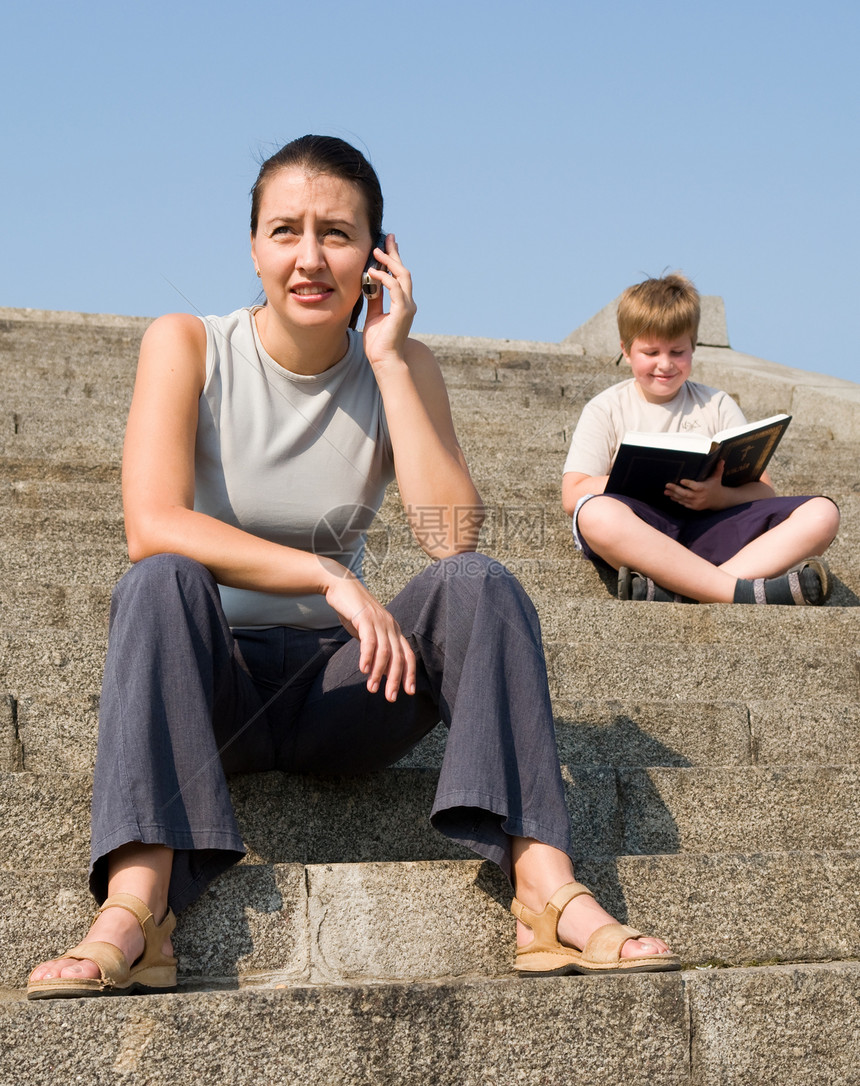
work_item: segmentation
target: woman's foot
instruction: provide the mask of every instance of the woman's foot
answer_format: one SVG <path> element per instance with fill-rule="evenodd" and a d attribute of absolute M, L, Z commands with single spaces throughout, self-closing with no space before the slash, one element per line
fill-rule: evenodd
<path fill-rule="evenodd" d="M 514 837 L 512 841 L 512 863 L 515 894 L 512 910 L 517 918 L 517 970 L 553 973 L 575 971 L 598 973 L 621 971 L 647 971 L 680 968 L 680 962 L 663 941 L 620 924 L 596 902 L 589 889 L 576 881 L 571 860 L 565 852 L 530 838 Z"/>
<path fill-rule="evenodd" d="M 642 935 L 639 931 L 616 922 L 597 903 L 574 906 L 579 899 L 593 899 L 590 889 L 574 880 L 559 887 L 539 912 L 515 897 L 510 908 L 526 931 L 520 934 L 528 940 L 517 947 L 515 968 L 522 973 L 549 975 L 563 975 L 573 972 L 592 974 L 678 970 L 681 964 L 677 956 L 670 952 L 662 940 Z"/>
<path fill-rule="evenodd" d="M 594 898 L 586 894 L 580 894 L 569 901 L 560 915 L 557 928 L 558 938 L 561 943 L 582 950 L 593 933 L 604 925 L 618 923 Z M 623 943 L 620 953 L 621 958 L 632 958 L 673 953 L 664 941 L 654 937 L 644 936 L 637 939 L 630 938 Z M 517 947 L 525 947 L 535 938 L 531 929 L 518 918 L 517 923 Z M 541 912 L 546 903 L 534 904 L 524 901 L 534 912 Z"/>
<path fill-rule="evenodd" d="M 143 953 L 145 940 L 142 928 L 136 917 L 125 908 L 109 907 L 99 914 L 82 942 L 106 942 L 118 948 L 130 965 L 134 964 Z M 71 979 L 98 979 L 101 971 L 95 961 L 88 959 L 80 960 L 62 957 L 41 963 L 30 974 L 29 982 L 66 978 Z M 163 942 L 162 953 L 169 958 L 173 956 L 172 941 L 169 935 Z"/>

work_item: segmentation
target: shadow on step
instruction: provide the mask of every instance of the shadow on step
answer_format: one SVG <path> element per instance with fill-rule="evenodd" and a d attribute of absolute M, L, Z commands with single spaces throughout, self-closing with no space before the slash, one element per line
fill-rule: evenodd
<path fill-rule="evenodd" d="M 228 878 L 215 879 L 199 900 L 183 913 L 174 938 L 183 977 L 205 977 L 207 986 L 238 987 L 240 975 L 262 971 L 275 959 L 287 972 L 295 972 L 303 964 L 304 950 L 302 933 L 306 908 L 303 874 L 299 868 L 275 868 L 268 866 L 248 866 L 232 870 Z"/>
<path fill-rule="evenodd" d="M 600 702 L 582 702 L 556 718 L 556 731 L 561 765 L 604 767 L 612 766 L 665 767 L 691 767 L 694 763 L 688 756 L 663 740 L 671 736 L 680 743 L 685 741 L 690 728 L 699 726 L 697 705 L 687 702 L 675 704 Z M 660 731 L 664 733 L 664 739 L 658 738 Z"/>
<path fill-rule="evenodd" d="M 832 594 L 827 606 L 855 607 L 860 605 L 860 596 L 841 580 L 834 575 Z"/>

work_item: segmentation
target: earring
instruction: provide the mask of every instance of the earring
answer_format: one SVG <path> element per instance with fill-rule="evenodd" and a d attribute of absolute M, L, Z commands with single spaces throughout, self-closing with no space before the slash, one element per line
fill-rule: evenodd
<path fill-rule="evenodd" d="M 259 269 L 256 269 L 256 276 L 259 278 L 261 278 L 261 273 Z"/>

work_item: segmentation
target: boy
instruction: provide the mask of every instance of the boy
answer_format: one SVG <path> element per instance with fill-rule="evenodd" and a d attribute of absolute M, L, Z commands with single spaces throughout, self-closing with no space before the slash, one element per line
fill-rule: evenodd
<path fill-rule="evenodd" d="M 623 355 L 633 377 L 606 390 L 586 404 L 576 428 L 564 469 L 562 495 L 565 511 L 573 517 L 574 540 L 591 561 L 607 563 L 619 571 L 619 598 L 678 601 L 798 604 L 823 604 L 830 593 L 830 579 L 825 563 L 818 557 L 834 539 L 839 525 L 839 509 L 826 497 L 776 498 L 767 472 L 758 481 L 734 488 L 721 486 L 722 461 L 709 479 L 667 485 L 665 493 L 677 506 L 677 512 L 666 513 L 635 499 L 604 493 L 611 465 L 626 431 L 663 432 L 696 431 L 708 436 L 746 421 L 739 407 L 727 394 L 688 380 L 699 326 L 700 298 L 694 284 L 678 273 L 628 287 L 620 299 L 617 317 Z"/>

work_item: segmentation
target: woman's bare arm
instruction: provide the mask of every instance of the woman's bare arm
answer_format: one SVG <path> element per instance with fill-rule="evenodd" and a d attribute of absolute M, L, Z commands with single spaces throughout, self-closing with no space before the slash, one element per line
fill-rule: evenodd
<path fill-rule="evenodd" d="M 404 507 L 417 541 L 430 556 L 436 558 L 476 549 L 484 509 L 455 434 L 447 392 L 438 363 L 426 345 L 407 338 L 416 307 L 412 297 L 411 275 L 401 262 L 393 235 L 389 235 L 387 254 L 376 250 L 387 268 L 370 273 L 389 288 L 390 313 L 384 314 L 382 296 L 370 301 L 364 335 L 365 349 L 381 391 L 394 452 L 396 475 Z"/>
<path fill-rule="evenodd" d="M 205 565 L 222 585 L 286 594 L 322 593 L 344 625 L 361 643 L 360 667 L 368 676 L 368 689 L 377 689 L 386 673 L 386 696 L 392 701 L 401 685 L 410 694 L 414 689 L 414 656 L 393 619 L 353 574 L 333 560 L 270 542 L 194 510 L 194 453 L 198 406 L 205 375 L 206 335 L 202 323 L 195 317 L 177 314 L 160 318 L 147 330 L 142 343 L 138 371 L 126 434 L 123 462 L 123 496 L 129 555 L 133 562 L 158 553 L 180 553 Z"/>

